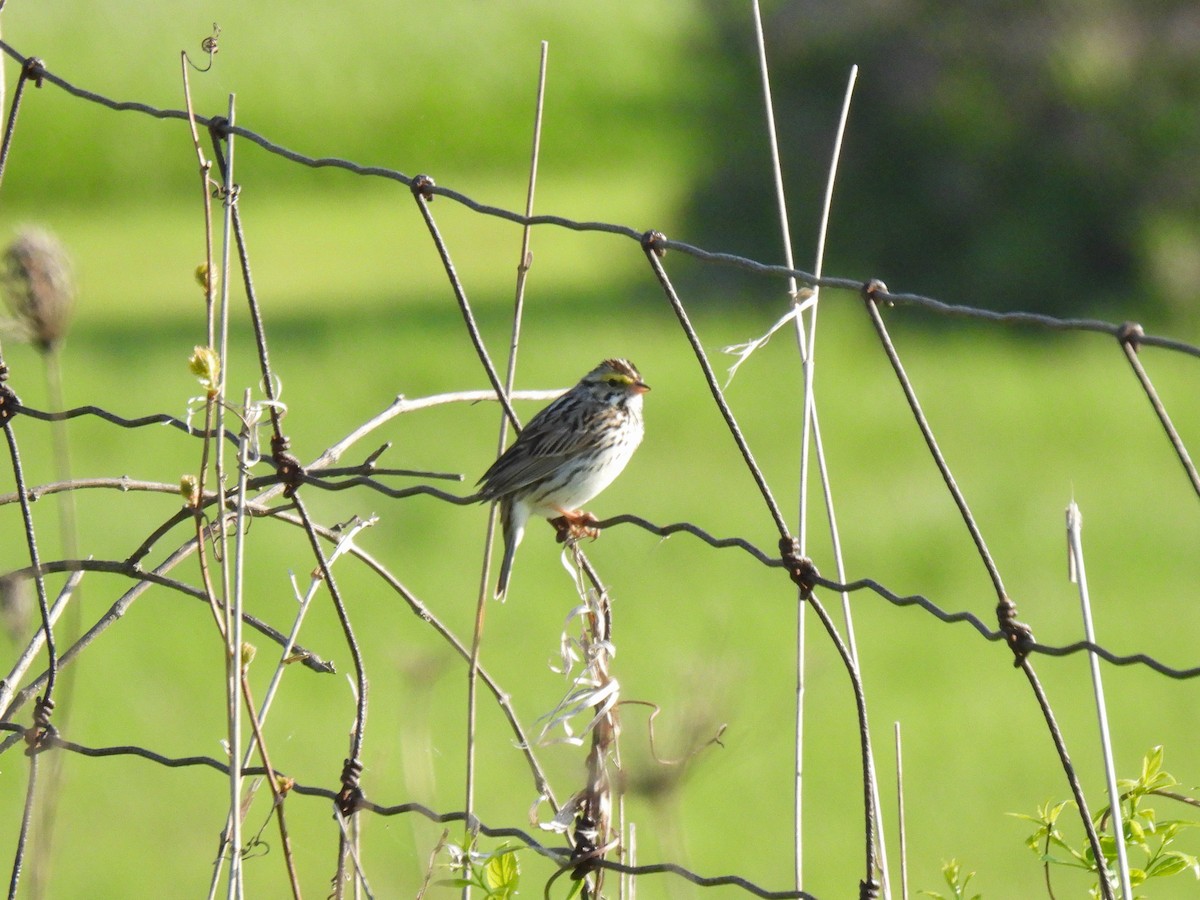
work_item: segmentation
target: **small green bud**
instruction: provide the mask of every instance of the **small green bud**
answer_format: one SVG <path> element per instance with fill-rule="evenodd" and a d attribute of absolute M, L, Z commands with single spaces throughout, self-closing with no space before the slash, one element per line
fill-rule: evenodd
<path fill-rule="evenodd" d="M 211 347 L 201 346 L 196 346 L 189 362 L 189 367 L 191 371 L 198 379 L 201 385 L 212 395 L 219 392 L 221 367 L 219 355 Z"/>
<path fill-rule="evenodd" d="M 186 506 L 194 508 L 199 505 L 199 483 L 196 475 L 186 474 L 181 477 L 179 489 L 181 495 L 184 499 Z"/>
<path fill-rule="evenodd" d="M 215 292 L 219 279 L 219 273 L 211 269 L 207 263 L 202 263 L 196 267 L 194 274 L 195 282 L 207 293 L 211 291 Z"/>

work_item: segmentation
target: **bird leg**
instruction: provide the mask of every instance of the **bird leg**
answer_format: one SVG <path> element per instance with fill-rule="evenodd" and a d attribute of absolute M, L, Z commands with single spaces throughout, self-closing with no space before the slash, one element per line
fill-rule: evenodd
<path fill-rule="evenodd" d="M 557 534 L 556 538 L 559 543 L 578 540 L 584 537 L 588 537 L 594 540 L 599 536 L 599 530 L 594 527 L 599 521 L 591 512 L 576 510 L 560 510 L 561 516 L 549 520 L 550 524 L 556 529 Z"/>

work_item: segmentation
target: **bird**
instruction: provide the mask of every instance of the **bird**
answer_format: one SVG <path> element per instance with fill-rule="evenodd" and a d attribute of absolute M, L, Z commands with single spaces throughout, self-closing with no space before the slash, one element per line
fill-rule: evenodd
<path fill-rule="evenodd" d="M 576 385 L 539 411 L 479 480 L 479 500 L 498 502 L 505 546 L 495 597 L 503 600 L 507 592 L 515 553 L 530 517 L 535 514 L 551 519 L 562 518 L 574 534 L 587 533 L 586 525 L 596 519 L 578 508 L 600 494 L 624 469 L 644 436 L 643 394 L 650 390 L 634 364 L 623 358 L 606 359 L 585 375 Z"/>

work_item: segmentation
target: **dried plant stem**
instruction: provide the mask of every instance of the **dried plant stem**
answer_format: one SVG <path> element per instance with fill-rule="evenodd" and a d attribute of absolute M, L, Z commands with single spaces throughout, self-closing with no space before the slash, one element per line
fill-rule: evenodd
<path fill-rule="evenodd" d="M 7 88 L 6 75 L 4 66 L 0 63 L 0 109 L 3 108 L 6 95 L 6 86 Z M 0 0 L 0 10 L 2 12 L 5 0 Z M 0 36 L 2 36 L 2 28 L 0 28 Z"/>
<path fill-rule="evenodd" d="M 206 345 L 212 347 L 215 342 L 215 319 L 216 301 L 215 280 L 213 276 L 214 251 L 213 244 L 213 227 L 210 190 L 212 162 L 205 157 L 201 144 L 192 102 L 188 69 L 190 64 L 186 52 L 181 51 L 181 66 L 187 118 L 198 163 L 202 192 L 204 216 L 205 256 L 204 270 L 207 335 Z"/>
<path fill-rule="evenodd" d="M 904 785 L 902 755 L 901 724 L 898 720 L 894 725 L 897 804 L 897 813 L 900 877 L 900 895 L 903 900 L 908 900 L 907 840 L 904 799 Z"/>
<path fill-rule="evenodd" d="M 58 504 L 60 541 L 64 558 L 75 558 L 79 556 L 78 541 L 77 511 L 73 492 L 66 492 Z M 56 345 L 43 355 L 47 387 L 48 404 L 55 410 L 65 409 L 65 402 L 62 377 L 62 362 L 59 350 Z M 68 482 L 72 481 L 72 470 L 69 440 L 65 422 L 55 422 L 50 429 L 55 463 L 55 474 L 58 481 Z M 73 632 L 77 634 L 82 619 L 76 604 L 68 621 L 67 636 L 70 640 Z"/>
<path fill-rule="evenodd" d="M 795 718 L 794 749 L 793 863 L 795 888 L 800 889 L 803 883 L 803 822 L 804 716 L 806 649 L 805 602 L 801 592 L 797 593 Z M 752 9 L 769 147 L 770 151 L 782 245 L 787 268 L 794 268 L 792 244 L 776 127 L 761 11 L 758 0 L 753 0 Z M 805 553 L 807 512 L 808 406 L 806 402 L 804 424 L 805 432 L 801 452 L 800 489 L 800 552 Z M 794 304 L 797 291 L 796 278 L 788 276 L 788 290 Z M 807 356 L 804 360 L 805 383 L 807 388 L 809 368 Z"/>
<path fill-rule="evenodd" d="M 1099 659 L 1093 652 L 1088 654 L 1094 693 L 1112 822 L 1112 832 L 1115 846 L 1118 876 L 1124 900 L 1133 900 L 1134 896 L 1125 842 L 1120 792 L 1118 787 Z M 1082 544 L 1082 516 L 1077 505 L 1072 500 L 1066 512 L 1070 578 L 1077 584 L 1086 639 L 1090 642 L 1096 642 Z M 1108 873 L 1102 857 L 1096 860 L 1100 879 L 1107 879 Z"/>
<path fill-rule="evenodd" d="M 847 579 L 845 563 L 832 493 L 832 488 L 822 441 L 813 388 L 817 316 L 820 287 L 814 287 L 809 306 L 808 341 L 805 347 L 805 327 L 803 311 L 795 317 L 798 345 L 804 361 L 805 379 L 805 414 L 802 453 L 808 452 L 810 431 L 816 453 L 838 582 L 845 583 Z M 823 262 L 836 178 L 858 72 L 858 65 L 853 65 L 849 73 L 832 153 L 821 215 L 814 272 L 819 279 L 823 272 Z M 885 900 L 892 896 L 885 834 L 882 827 L 883 815 L 876 769 L 873 765 L 869 772 L 871 806 L 875 820 L 882 893 Z M 851 657 L 861 679 L 861 670 L 849 593 L 844 589 L 840 592 L 847 645 Z M 802 492 L 807 481 L 807 460 L 803 459 L 801 480 Z M 802 536 L 807 516 L 801 515 Z M 801 552 L 806 553 L 806 544 L 801 536 Z"/>
<path fill-rule="evenodd" d="M 226 691 L 229 751 L 233 762 L 242 743 L 240 678 L 241 626 L 240 592 L 232 589 L 229 561 L 228 528 L 222 527 L 217 530 L 216 541 L 220 548 L 221 594 L 225 616 Z M 233 179 L 233 140 L 229 138 L 228 163 L 223 194 L 223 249 L 220 269 L 219 330 L 217 349 L 220 362 L 220 376 L 216 398 L 210 398 L 210 404 L 215 406 L 215 429 L 219 435 L 224 432 L 226 386 L 228 371 L 229 278 L 231 249 L 232 205 L 235 199 Z M 240 815 L 234 817 L 230 834 L 230 868 L 227 896 L 228 900 L 240 900 L 243 894 L 242 862 L 241 857 L 243 842 Z M 225 442 L 218 440 L 215 444 L 215 480 L 219 508 L 225 510 Z M 241 796 L 242 780 L 240 767 L 230 765 L 229 793 L 231 802 L 236 807 Z M 232 124 L 235 118 L 234 97 L 230 94 L 228 119 Z M 205 281 L 211 284 L 212 278 L 209 274 Z M 239 532 L 234 539 L 242 539 Z"/>
<path fill-rule="evenodd" d="M 821 437 L 814 391 L 816 329 L 819 287 L 809 294 L 798 294 L 796 277 L 788 276 L 788 287 L 793 306 L 792 314 L 802 366 L 804 399 L 799 479 L 799 547 L 801 555 L 808 555 L 808 529 L 810 516 L 808 490 L 811 468 L 810 449 L 815 447 L 839 582 L 845 580 L 845 568 L 828 470 Z M 796 888 L 803 884 L 803 776 L 805 667 L 806 651 L 805 602 L 800 590 L 797 597 L 794 826 L 794 868 Z M 794 260 L 761 13 L 758 0 L 752 4 L 759 65 L 780 228 L 786 267 L 794 269 Z M 836 175 L 858 68 L 853 66 L 850 73 L 833 149 L 819 226 L 814 273 L 819 280 L 821 275 Z M 847 632 L 847 643 L 856 668 L 859 664 L 848 593 L 842 592 L 843 616 Z M 879 830 L 884 897 L 889 897 L 886 854 L 882 834 Z M 872 778 L 872 805 L 877 822 L 881 814 L 877 782 Z M 804 318 L 805 310 L 810 315 L 807 327 Z"/>
<path fill-rule="evenodd" d="M 201 509 L 196 509 L 197 544 L 204 587 L 217 622 L 225 657 L 228 736 L 230 754 L 237 754 L 241 745 L 241 717 L 239 679 L 242 617 L 237 598 L 230 604 L 231 591 L 227 531 L 223 513 L 214 534 L 214 545 L 220 569 L 220 591 L 214 589 L 204 538 L 204 525 Z M 230 136 L 224 186 L 223 248 L 220 282 L 219 337 L 216 348 L 219 364 L 216 384 L 209 386 L 205 408 L 206 435 L 224 433 L 225 385 L 228 368 L 228 327 L 229 313 L 228 276 L 231 250 L 232 206 L 236 197 L 233 181 L 233 142 Z M 192 104 L 188 71 L 189 62 L 184 52 L 181 60 L 188 119 L 203 186 L 206 258 L 204 273 L 206 300 L 207 346 L 213 348 L 217 327 L 213 310 L 214 282 L 211 202 L 209 193 L 211 162 L 203 155 Z M 241 847 L 242 843 L 240 816 L 234 816 L 227 843 L 232 849 L 226 900 L 238 900 L 242 895 Z M 225 483 L 224 440 L 217 440 L 212 451 L 218 510 L 225 510 Z M 198 495 L 203 498 L 209 466 L 212 437 L 204 438 L 198 484 Z M 229 768 L 229 788 L 231 807 L 238 808 L 241 786 L 241 768 L 233 764 Z M 235 120 L 235 97 L 230 94 L 227 117 L 231 125 Z M 213 872 L 219 872 L 221 853 Z"/>
<path fill-rule="evenodd" d="M 254 712 L 255 706 L 247 675 L 247 665 L 242 665 L 240 675 L 241 689 L 253 734 L 253 746 L 257 747 L 266 774 L 267 782 L 273 797 L 273 808 L 277 818 L 286 867 L 294 900 L 301 900 L 301 891 L 284 812 L 284 804 L 285 796 L 270 760 L 259 717 Z"/>
<path fill-rule="evenodd" d="M 793 859 L 794 885 L 798 891 L 803 886 L 803 834 L 804 716 L 806 680 L 806 604 L 803 591 L 798 590 L 796 607 L 795 680 L 793 819 Z M 794 260 L 768 66 L 761 10 L 758 0 L 753 0 L 752 7 L 757 52 L 765 111 L 765 120 L 770 150 L 781 238 L 785 262 L 788 269 L 794 269 Z M 801 449 L 799 517 L 800 553 L 805 554 L 807 533 L 808 433 L 810 418 L 810 358 L 804 349 L 803 324 L 798 310 L 794 310 L 796 324 L 801 336 L 800 344 L 802 356 L 805 390 L 803 437 Z M 797 296 L 796 277 L 788 276 L 788 290 L 794 304 Z"/>
<path fill-rule="evenodd" d="M 25 540 L 37 593 L 41 629 L 45 637 L 44 643 L 47 653 L 47 670 L 46 691 L 44 697 L 39 697 L 34 716 L 34 740 L 28 747 L 29 767 L 26 796 L 10 878 L 8 895 L 11 900 L 16 896 L 25 855 L 25 850 L 33 818 L 37 788 L 41 744 L 48 728 L 49 718 L 54 706 L 53 695 L 59 667 L 59 656 L 55 640 L 43 574 L 41 570 L 37 540 L 16 436 L 10 420 L 3 425 L 13 475 L 20 501 Z"/>
<path fill-rule="evenodd" d="M 48 760 L 47 789 L 39 809 L 31 872 L 31 892 L 33 897 L 43 897 L 49 880 L 54 836 L 65 755 L 56 753 Z M 79 557 L 77 515 L 74 491 L 61 492 L 57 503 L 61 552 L 66 559 Z M 57 411 L 65 408 L 62 374 L 61 342 L 55 342 L 42 353 L 49 405 Z M 51 431 L 56 478 L 63 483 L 73 480 L 66 422 L 52 422 Z M 66 730 L 72 710 L 76 669 L 65 670 L 61 680 L 56 715 L 58 729 Z M 74 598 L 62 631 L 62 640 L 68 646 L 77 640 L 82 630 L 81 591 L 73 590 L 60 595 L 60 603 L 70 596 Z"/>
<path fill-rule="evenodd" d="M 477 697 L 479 658 L 482 643 L 487 602 L 491 594 L 491 555 L 496 529 L 498 504 L 491 504 L 486 531 L 484 553 L 468 672 L 466 801 L 465 806 L 468 822 L 465 846 L 473 845 L 474 837 L 469 823 L 474 813 Z M 524 305 L 525 284 L 532 262 L 530 225 L 523 226 L 515 292 L 513 319 L 504 387 L 504 398 L 511 398 L 514 385 Z M 541 46 L 530 168 L 526 199 L 525 216 L 532 216 L 539 157 L 548 47 L 548 42 L 542 41 Z M 502 453 L 507 443 L 509 416 L 502 413 L 499 429 L 497 455 Z M 470 885 L 463 887 L 463 898 L 470 897 Z M 470 858 L 468 854 L 463 865 L 469 870 Z"/>
<path fill-rule="evenodd" d="M 43 646 L 46 633 L 44 629 L 38 629 L 31 637 L 29 642 L 18 658 L 7 676 L 0 683 L 0 721 L 9 718 L 8 705 L 12 699 L 15 687 L 21 680 Z M 82 579 L 83 569 L 72 573 L 56 599 L 49 612 L 49 621 L 52 628 L 57 622 Z"/>
<path fill-rule="evenodd" d="M 227 675 L 233 682 L 230 688 L 232 695 L 228 701 L 231 809 L 234 813 L 230 820 L 230 837 L 240 831 L 238 824 L 241 818 L 239 799 L 242 793 L 241 767 L 235 765 L 242 743 L 242 697 L 249 697 L 245 672 L 247 664 L 243 634 L 243 614 L 248 471 L 250 460 L 253 424 L 245 423 L 238 458 L 238 478 L 234 502 L 234 558 L 232 591 L 226 593 Z M 281 801 L 261 734 L 256 728 L 255 736 L 278 805 Z M 295 876 L 281 819 L 290 874 Z M 232 842 L 231 850 L 235 856 L 241 853 L 241 840 Z M 245 389 L 242 408 L 248 409 L 250 404 L 250 390 Z M 246 712 L 253 716 L 253 705 L 246 701 Z M 282 807 L 277 805 L 277 810 L 282 817 Z M 238 884 L 238 896 L 242 891 L 242 885 Z"/>
<path fill-rule="evenodd" d="M 8 900 L 16 900 L 24 856 L 35 806 L 37 779 L 40 755 L 36 754 L 29 759 L 29 775 L 26 788 L 25 798 L 14 861 L 10 876 L 9 887 L 7 895 Z"/>

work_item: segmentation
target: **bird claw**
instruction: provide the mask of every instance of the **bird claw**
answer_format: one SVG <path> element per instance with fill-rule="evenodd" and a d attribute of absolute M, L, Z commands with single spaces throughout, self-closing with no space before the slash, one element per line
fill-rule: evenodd
<path fill-rule="evenodd" d="M 585 536 L 594 540 L 599 536 L 599 529 L 595 527 L 599 521 L 595 515 L 586 511 L 575 510 L 573 511 L 563 511 L 563 515 L 549 520 L 551 525 L 557 530 L 556 540 L 560 543 L 577 541 Z"/>

